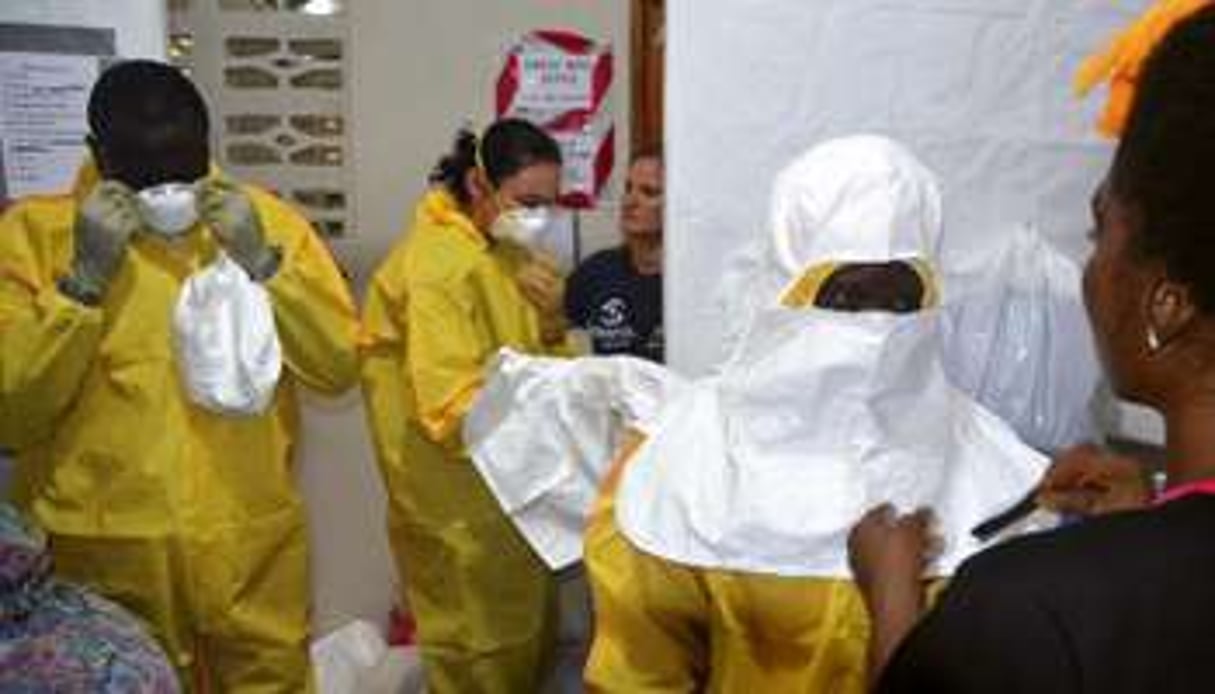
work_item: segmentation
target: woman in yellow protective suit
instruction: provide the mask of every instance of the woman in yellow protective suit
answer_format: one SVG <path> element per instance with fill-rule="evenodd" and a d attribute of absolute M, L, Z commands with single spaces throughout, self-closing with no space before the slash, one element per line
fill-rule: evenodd
<path fill-rule="evenodd" d="M 561 157 L 555 141 L 523 120 L 503 120 L 491 126 L 480 140 L 465 131 L 431 176 L 434 186 L 419 203 L 409 232 L 393 250 L 373 278 L 364 313 L 364 395 L 390 503 L 389 530 L 409 605 L 416 616 L 429 691 L 437 693 L 537 692 L 552 654 L 557 588 L 554 577 L 513 526 L 468 459 L 461 440 L 462 420 L 482 385 L 487 363 L 502 346 L 533 354 L 566 352 L 559 277 L 548 266 L 534 263 L 512 240 L 540 234 L 548 222 L 558 193 Z"/>
<path fill-rule="evenodd" d="M 311 689 L 308 649 L 310 593 L 304 515 L 291 468 L 297 425 L 296 387 L 299 383 L 328 392 L 342 391 L 357 378 L 357 317 L 346 287 L 324 245 L 301 216 L 267 193 L 208 176 L 207 115 L 200 94 L 174 67 L 134 60 L 111 67 L 97 82 L 89 102 L 90 143 L 97 169 L 84 170 L 74 194 L 20 200 L 0 220 L 0 446 L 17 451 L 16 497 L 49 532 L 58 575 L 98 590 L 148 621 L 188 687 L 227 692 L 299 692 Z M 284 367 L 271 403 L 261 413 L 221 414 L 195 404 L 187 397 L 173 343 L 172 315 L 184 281 L 213 260 L 221 249 L 264 288 L 272 305 Z"/>
<path fill-rule="evenodd" d="M 586 676 L 590 690 L 633 694 L 661 692 L 863 692 L 866 688 L 868 618 L 848 566 L 846 539 L 851 525 L 873 506 L 889 501 L 902 510 L 930 505 L 941 520 L 947 549 L 929 571 L 942 577 L 980 545 L 969 529 L 1024 495 L 1038 479 L 1046 460 L 1019 442 L 1010 429 L 947 383 L 941 360 L 935 270 L 942 206 L 935 178 L 900 145 L 879 137 L 853 137 L 825 143 L 800 157 L 778 177 L 773 195 L 766 259 L 741 289 L 757 295 L 735 319 L 747 327 L 718 375 L 697 381 L 665 407 L 650 436 L 626 451 L 588 522 L 586 561 L 595 603 L 596 632 Z"/>

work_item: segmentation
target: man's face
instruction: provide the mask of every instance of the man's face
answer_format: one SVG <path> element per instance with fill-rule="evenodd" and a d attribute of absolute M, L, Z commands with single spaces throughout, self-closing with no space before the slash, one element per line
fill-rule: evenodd
<path fill-rule="evenodd" d="M 664 194 L 663 163 L 656 157 L 644 157 L 635 161 L 630 167 L 626 180 L 624 196 L 622 202 L 621 229 L 625 237 L 652 237 L 661 236 L 663 220 L 663 198 Z"/>
<path fill-rule="evenodd" d="M 88 142 L 103 178 L 118 180 L 136 191 L 169 182 L 193 182 L 207 175 L 209 164 L 209 148 L 205 136 L 191 132 L 190 128 L 170 122 L 155 127 L 141 128 L 128 125 L 117 129 L 103 140 L 90 136 Z"/>
<path fill-rule="evenodd" d="M 926 290 L 918 273 L 908 263 L 895 261 L 888 263 L 854 263 L 842 266 L 824 282 L 815 299 L 815 305 L 820 308 L 845 312 L 863 312 L 874 311 L 896 313 L 908 313 L 920 310 L 923 306 Z"/>

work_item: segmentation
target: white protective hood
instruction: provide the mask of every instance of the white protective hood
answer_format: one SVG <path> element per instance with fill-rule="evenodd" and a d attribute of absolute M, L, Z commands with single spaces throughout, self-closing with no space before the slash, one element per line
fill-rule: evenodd
<path fill-rule="evenodd" d="M 1018 440 L 1009 428 L 947 382 L 942 365 L 939 311 L 930 309 L 911 315 L 838 313 L 811 308 L 785 308 L 780 301 L 807 271 L 827 263 L 913 260 L 935 269 L 941 229 L 941 198 L 934 176 L 899 145 L 884 138 L 865 136 L 832 141 L 810 151 L 779 175 L 771 203 L 769 248 L 760 256 L 750 288 L 767 296 L 743 298 L 736 318 L 746 323 L 733 352 L 719 374 L 692 384 L 667 406 L 652 435 L 625 470 L 617 500 L 617 519 L 625 536 L 647 552 L 693 566 L 797 576 L 849 578 L 845 537 L 854 523 L 870 508 L 889 501 L 904 512 L 927 505 L 936 511 L 947 547 L 931 573 L 947 574 L 981 546 L 969 533 L 974 526 L 1015 503 L 1037 483 L 1048 461 Z"/>

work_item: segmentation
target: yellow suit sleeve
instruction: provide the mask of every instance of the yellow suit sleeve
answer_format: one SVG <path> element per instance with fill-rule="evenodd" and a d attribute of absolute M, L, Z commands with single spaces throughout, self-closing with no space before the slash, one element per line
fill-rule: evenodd
<path fill-rule="evenodd" d="M 58 420 L 73 402 L 86 375 L 93 364 L 103 333 L 102 313 L 100 309 L 83 306 L 61 295 L 55 285 L 49 252 L 38 253 L 31 240 L 36 235 L 46 240 L 52 230 L 38 224 L 37 215 L 19 204 L 0 219 L 0 448 L 20 449 L 52 432 Z"/>
<path fill-rule="evenodd" d="M 358 332 L 357 314 L 347 285 L 328 249 L 304 219 L 282 203 L 261 194 L 256 197 L 262 220 L 272 243 L 280 246 L 283 256 L 279 270 L 264 284 L 272 299 L 284 360 L 291 372 L 309 387 L 331 395 L 350 389 L 358 377 L 358 361 L 356 347 Z"/>
<path fill-rule="evenodd" d="M 413 388 L 419 418 L 425 432 L 432 440 L 441 441 L 457 432 L 484 382 L 484 367 L 489 355 L 489 348 L 476 329 L 475 317 L 471 302 L 458 287 L 438 285 L 422 285 L 414 288 L 407 302 L 406 345 L 408 375 Z"/>
<path fill-rule="evenodd" d="M 378 284 L 378 277 L 373 279 L 368 288 L 363 316 L 363 334 L 360 341 L 362 393 L 367 417 L 380 462 L 386 471 L 401 463 L 400 445 L 408 414 L 406 395 L 405 372 L 401 367 L 403 354 L 403 340 L 395 319 L 399 306 Z"/>

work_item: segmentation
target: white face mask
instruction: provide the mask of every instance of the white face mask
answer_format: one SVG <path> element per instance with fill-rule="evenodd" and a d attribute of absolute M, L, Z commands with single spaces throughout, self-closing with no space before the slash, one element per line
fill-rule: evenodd
<path fill-rule="evenodd" d="M 495 239 L 512 241 L 528 248 L 534 248 L 544 237 L 555 216 L 553 210 L 545 205 L 538 207 L 522 207 L 512 208 L 499 214 L 491 226 L 490 233 Z"/>
<path fill-rule="evenodd" d="M 135 196 L 139 212 L 149 228 L 166 237 L 178 236 L 193 227 L 199 218 L 196 190 L 192 184 L 177 182 L 169 182 L 141 190 Z"/>

